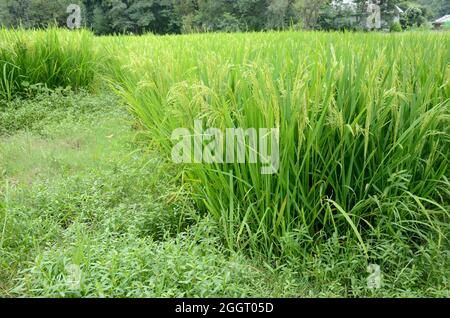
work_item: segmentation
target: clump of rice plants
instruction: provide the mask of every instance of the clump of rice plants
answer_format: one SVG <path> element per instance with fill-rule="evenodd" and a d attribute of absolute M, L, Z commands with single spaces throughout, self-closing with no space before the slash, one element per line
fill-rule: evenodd
<path fill-rule="evenodd" d="M 43 85 L 50 89 L 60 87 L 70 87 L 76 89 L 89 86 L 94 81 L 99 58 L 97 51 L 94 46 L 93 35 L 85 30 L 79 31 L 72 31 L 56 29 L 30 31 L 21 29 L 13 30 L 2 28 L 0 32 L 0 99 L 10 100 L 19 94 L 30 91 L 30 87 L 34 85 Z"/>
<path fill-rule="evenodd" d="M 313 237 L 320 233 L 331 235 L 335 233 L 358 241 L 368 257 L 371 253 L 366 240 L 375 234 L 419 245 L 431 239 L 443 244 L 448 241 L 450 209 L 449 155 L 450 85 L 450 35 L 421 33 L 405 34 L 352 34 L 278 32 L 262 34 L 214 34 L 191 36 L 109 38 L 105 40 L 118 59 L 111 67 L 110 79 L 115 90 L 169 157 L 172 146 L 171 132 L 178 127 L 192 128 L 195 120 L 202 120 L 206 127 L 280 128 L 280 166 L 276 175 L 262 175 L 258 164 L 201 164 L 185 165 L 181 179 L 190 189 L 200 208 L 220 220 L 228 246 L 266 255 L 283 254 L 283 241 L 300 233 Z"/>

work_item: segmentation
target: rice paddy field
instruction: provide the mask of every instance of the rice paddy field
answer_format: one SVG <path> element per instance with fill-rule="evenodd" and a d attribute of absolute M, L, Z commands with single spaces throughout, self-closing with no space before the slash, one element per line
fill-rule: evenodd
<path fill-rule="evenodd" d="M 61 30 L 32 31 L 0 29 L 0 297 L 450 297 L 450 32 L 362 33 L 282 32 L 164 36 L 156 35 L 95 37 L 87 31 L 72 32 Z M 279 162 L 274 174 L 261 174 L 261 163 L 226 162 L 179 164 L 172 161 L 173 131 L 181 127 L 195 132 L 195 122 L 201 121 L 204 128 L 279 129 Z M 379 278 L 376 288 L 370 284 L 374 274 Z"/>

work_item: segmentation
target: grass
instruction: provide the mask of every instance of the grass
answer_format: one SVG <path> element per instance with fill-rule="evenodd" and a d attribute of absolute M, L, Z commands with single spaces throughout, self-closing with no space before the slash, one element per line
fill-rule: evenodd
<path fill-rule="evenodd" d="M 273 32 L 266 33 L 128 37 L 122 36 L 95 38 L 87 32 L 2 30 L 0 34 L 0 53 L 3 72 L 0 89 L 0 296 L 63 297 L 381 297 L 449 297 L 450 182 L 449 177 L 450 36 L 445 33 L 372 34 Z M 280 168 L 275 175 L 261 175 L 260 164 L 222 164 L 176 165 L 170 161 L 172 130 L 182 127 L 192 129 L 196 119 L 201 119 L 205 127 L 280 128 Z M 367 288 L 368 264 L 379 264 L 383 275 L 382 289 L 374 290 Z M 99 52 L 105 52 L 112 58 L 100 58 Z M 101 81 L 112 89 L 112 94 L 102 86 Z"/>
<path fill-rule="evenodd" d="M 430 241 L 445 242 L 447 238 L 449 215 L 449 158 L 450 55 L 448 34 L 416 33 L 396 35 L 377 34 L 311 33 L 284 32 L 263 34 L 217 34 L 167 37 L 113 38 L 104 40 L 112 52 L 120 52 L 110 74 L 112 86 L 143 126 L 150 131 L 152 138 L 169 157 L 173 143 L 170 137 L 173 130 L 180 127 L 193 129 L 194 120 L 201 119 L 205 127 L 280 128 L 280 166 L 277 175 L 261 175 L 259 165 L 237 164 L 187 165 L 182 175 L 200 209 L 209 213 L 221 223 L 230 249 L 246 249 L 252 254 L 284 256 L 282 240 L 295 234 L 298 229 L 305 228 L 308 235 L 313 236 L 323 232 L 329 237 L 335 233 L 358 241 L 367 258 L 374 257 L 367 245 L 367 236 L 374 232 L 402 241 L 423 244 Z"/>
<path fill-rule="evenodd" d="M 39 94 L 34 100 L 16 100 L 1 113 L 2 118 L 12 118 L 8 113 L 33 114 L 40 108 L 45 116 L 36 121 L 24 122 L 20 127 L 8 124 L 12 131 L 0 137 L 0 234 L 0 296 L 5 297 L 368 297 L 373 296 L 448 297 L 449 252 L 433 242 L 418 249 L 407 244 L 393 241 L 388 237 L 374 237 L 370 250 L 377 255 L 376 260 L 383 270 L 384 280 L 383 289 L 376 291 L 367 289 L 367 260 L 354 241 L 335 235 L 330 238 L 320 236 L 312 237 L 302 228 L 281 240 L 286 259 L 251 258 L 246 253 L 229 251 L 220 223 L 210 216 L 198 213 L 191 198 L 173 178 L 180 171 L 178 167 L 164 161 L 158 152 L 148 150 L 146 138 L 133 128 L 133 120 L 115 104 L 114 98 L 107 94 L 96 96 L 85 93 L 55 92 Z M 73 268 L 80 269 L 80 284 L 72 284 Z M 63 119 L 62 110 L 68 114 Z"/>
<path fill-rule="evenodd" d="M 69 87 L 76 89 L 90 86 L 94 80 L 94 75 L 98 68 L 99 54 L 95 49 L 93 35 L 86 31 L 74 32 L 51 29 L 44 31 L 27 31 L 20 29 L 11 31 L 5 28 L 0 28 L 0 99 L 12 100 L 17 94 L 26 95 L 34 94 L 36 86 L 44 86 L 48 88 Z"/>

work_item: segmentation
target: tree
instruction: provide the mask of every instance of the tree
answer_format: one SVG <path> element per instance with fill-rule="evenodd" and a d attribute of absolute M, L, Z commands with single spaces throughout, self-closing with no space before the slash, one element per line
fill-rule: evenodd
<path fill-rule="evenodd" d="M 102 35 L 110 33 L 112 31 L 107 17 L 106 14 L 106 10 L 100 5 L 96 5 L 93 10 L 92 22 L 91 23 L 93 29 L 96 34 Z"/>
<path fill-rule="evenodd" d="M 194 18 L 194 22 L 197 30 L 205 31 L 209 32 L 214 31 L 227 31 L 230 27 L 229 23 L 238 24 L 237 18 L 234 12 L 234 0 L 197 0 L 197 10 Z M 239 29 L 238 25 L 236 29 Z"/>
<path fill-rule="evenodd" d="M 67 22 L 67 8 L 71 1 L 65 0 L 55 0 L 51 1 L 43 0 L 32 0 L 29 5 L 27 12 L 28 19 L 27 21 L 30 25 L 32 27 L 44 28 L 54 24 L 58 26 L 66 26 Z M 26 23 L 25 21 L 22 22 Z"/>
<path fill-rule="evenodd" d="M 239 21 L 240 29 L 248 31 L 258 31 L 262 30 L 266 27 L 267 13 L 267 0 L 235 0 L 233 11 L 237 17 Z"/>
<path fill-rule="evenodd" d="M 368 0 L 353 0 L 357 7 L 342 6 L 343 0 L 177 0 L 17 0 L 0 0 L 0 23 L 9 26 L 21 25 L 26 28 L 44 28 L 56 22 L 60 26 L 65 26 L 67 17 L 66 7 L 71 3 L 79 4 L 82 8 L 82 25 L 90 28 L 97 34 L 106 34 L 127 32 L 138 34 L 153 32 L 158 34 L 209 31 L 259 31 L 267 29 L 286 29 L 293 24 L 301 26 L 306 29 L 353 29 L 366 24 L 368 15 L 367 10 Z M 402 22 L 406 25 L 412 24 L 419 25 L 423 23 L 422 17 L 430 19 L 450 13 L 450 0 L 401 0 L 401 4 L 405 11 L 411 7 L 419 8 L 421 12 L 411 9 Z M 369 0 L 380 5 L 382 18 L 388 28 L 396 5 L 400 4 L 398 0 Z"/>
<path fill-rule="evenodd" d="M 285 27 L 285 19 L 289 3 L 289 0 L 270 0 L 269 5 L 267 9 L 268 20 L 267 21 L 267 27 L 271 29 L 281 29 Z"/>
<path fill-rule="evenodd" d="M 318 19 L 321 13 L 325 8 L 325 6 L 330 4 L 331 0 L 296 0 L 294 6 L 300 20 L 304 28 L 309 29 L 316 28 Z"/>
<path fill-rule="evenodd" d="M 160 34 L 171 33 L 179 33 L 181 28 L 181 20 L 176 13 L 172 0 L 104 0 L 94 5 L 92 20 L 92 27 L 97 34 L 120 33 L 129 33 L 140 34 L 148 32 L 152 32 Z"/>
<path fill-rule="evenodd" d="M 431 13 L 431 18 L 438 18 L 450 13 L 450 1 L 448 0 L 417 0 L 415 1 L 423 7 L 427 7 Z"/>
<path fill-rule="evenodd" d="M 419 27 L 426 23 L 426 19 L 422 10 L 418 7 L 410 7 L 405 11 L 400 20 L 403 29 L 405 29 L 413 27 Z"/>
<path fill-rule="evenodd" d="M 334 0 L 332 5 L 328 5 L 322 10 L 317 22 L 319 29 L 328 30 L 355 30 L 359 28 L 362 13 L 358 15 L 359 11 L 359 6 L 349 5 L 341 0 Z M 359 20 L 357 18 L 358 16 Z"/>
<path fill-rule="evenodd" d="M 172 0 L 155 0 L 151 6 L 147 7 L 146 13 L 141 12 L 140 22 L 145 29 L 160 34 L 180 33 L 182 25 L 181 17 L 176 13 Z M 145 14 L 153 15 L 154 19 L 147 24 L 142 23 L 142 15 L 147 15 Z M 138 0 L 141 2 L 146 2 L 148 1 L 142 0 Z"/>
<path fill-rule="evenodd" d="M 10 17 L 11 18 L 9 13 L 8 10 L 7 2 L 4 1 L 0 1 L 0 27 L 3 26 L 8 26 L 12 24 L 12 22 L 10 21 Z"/>
<path fill-rule="evenodd" d="M 29 7 L 31 2 L 31 0 L 16 0 L 18 1 L 10 0 L 6 0 L 5 6 L 8 12 L 9 18 L 6 18 L 12 26 L 17 26 L 24 22 L 24 26 L 28 26 L 27 20 L 28 22 L 29 20 L 28 15 L 29 11 Z"/>
<path fill-rule="evenodd" d="M 17 26 L 21 25 L 26 28 L 44 28 L 55 24 L 59 26 L 65 26 L 67 21 L 67 12 L 66 12 L 68 5 L 77 1 L 69 0 L 55 0 L 51 1 L 41 0 L 2 0 L 0 8 L 1 9 L 0 18 L 5 21 L 11 26 Z M 83 4 L 80 1 L 79 5 L 83 8 Z"/>
<path fill-rule="evenodd" d="M 433 19 L 434 15 L 432 8 L 429 5 L 423 4 L 419 2 L 418 3 L 410 1 L 403 1 L 398 4 L 399 8 L 400 7 L 405 11 L 406 11 L 411 8 L 417 8 L 421 10 L 422 14 L 422 15 L 426 20 L 431 19 Z"/>

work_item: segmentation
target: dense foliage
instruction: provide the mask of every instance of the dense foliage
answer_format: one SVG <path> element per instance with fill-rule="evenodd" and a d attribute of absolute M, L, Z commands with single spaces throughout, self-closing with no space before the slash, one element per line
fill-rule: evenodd
<path fill-rule="evenodd" d="M 443 32 L 410 32 L 406 34 L 298 32 L 276 32 L 237 34 L 204 34 L 165 36 L 112 36 L 95 38 L 91 32 L 59 30 L 33 31 L 0 29 L 0 296 L 196 297 L 201 296 L 448 296 L 450 217 L 449 145 L 450 95 L 450 34 Z M 170 161 L 173 128 L 191 128 L 195 119 L 201 119 L 206 127 L 276 127 L 280 129 L 280 167 L 275 175 L 261 175 L 260 164 L 243 163 L 179 165 Z M 374 290 L 367 287 L 367 264 L 381 265 L 384 287 Z M 91 96 L 84 88 L 93 88 L 99 82 L 110 86 L 116 95 Z M 132 116 L 116 105 L 118 95 Z"/>
<path fill-rule="evenodd" d="M 367 245 L 373 238 L 373 229 L 379 235 L 419 243 L 431 234 L 436 241 L 444 240 L 450 215 L 449 203 L 449 108 L 450 104 L 449 75 L 449 34 L 334 34 L 288 32 L 278 33 L 230 35 L 218 34 L 166 38 L 152 37 L 121 39 L 108 39 L 112 55 L 119 57 L 111 69 L 111 77 L 117 92 L 169 157 L 173 145 L 170 133 L 180 126 L 194 130 L 194 120 L 202 119 L 205 127 L 280 128 L 280 166 L 277 175 L 262 175 L 258 164 L 215 164 L 187 165 L 183 179 L 185 186 L 191 190 L 200 209 L 209 213 L 223 226 L 230 248 L 243 247 L 266 254 L 286 252 L 285 240 L 295 243 L 299 237 L 336 232 L 359 240 L 363 249 L 370 255 Z"/>
<path fill-rule="evenodd" d="M 115 98 L 107 94 L 92 95 L 80 92 L 41 90 L 34 99 L 15 99 L 0 108 L 0 297 L 371 297 L 449 297 L 449 249 L 432 240 L 419 247 L 387 237 L 377 239 L 371 246 L 374 255 L 369 261 L 379 265 L 383 274 L 383 287 L 377 290 L 367 288 L 367 260 L 354 243 L 336 235 L 328 239 L 322 235 L 285 237 L 284 246 L 289 257 L 282 260 L 263 258 L 249 258 L 243 252 L 231 253 L 223 243 L 223 228 L 209 216 L 201 216 L 193 207 L 190 198 L 173 178 L 177 170 L 173 165 L 163 163 L 159 153 L 150 150 L 130 124 L 131 118 L 115 102 Z"/>
<path fill-rule="evenodd" d="M 161 34 L 170 33 L 182 33 L 212 31 L 258 31 L 272 29 L 285 29 L 291 27 L 311 29 L 356 29 L 362 27 L 361 23 L 351 23 L 348 18 L 352 13 L 339 6 L 332 6 L 330 0 L 76 0 L 0 0 L 0 23 L 9 26 L 16 26 L 21 25 L 27 28 L 43 27 L 55 23 L 60 26 L 64 26 L 68 15 L 66 10 L 69 3 L 78 3 L 82 8 L 82 24 L 91 29 L 97 34 L 126 33 L 140 34 L 150 32 Z M 422 24 L 424 20 L 450 13 L 449 2 L 445 0 L 421 1 L 381 0 L 381 8 L 384 14 L 389 14 L 396 3 L 405 10 L 412 8 L 407 17 L 420 16 L 413 21 L 405 20 L 402 27 L 411 26 L 418 23 Z M 362 18 L 367 14 L 366 2 L 361 0 L 354 0 L 358 8 L 356 14 Z M 338 0 L 334 3 L 342 3 L 342 0 Z"/>
<path fill-rule="evenodd" d="M 373 34 L 282 32 L 133 37 L 127 36 L 95 38 L 89 32 L 4 30 L 0 33 L 8 60 L 3 69 L 14 62 L 29 82 L 25 87 L 12 85 L 10 93 L 18 92 L 18 98 L 0 98 L 0 296 L 75 297 L 215 297 L 408 296 L 448 296 L 450 219 L 449 144 L 449 34 L 443 33 Z M 232 164 L 177 165 L 167 160 L 171 149 L 170 132 L 175 127 L 188 127 L 200 116 L 205 124 L 220 127 L 279 126 L 281 133 L 281 163 L 277 175 L 261 175 L 258 165 Z M 59 84 L 93 87 L 91 74 L 110 83 L 135 118 L 116 105 L 117 99 L 109 94 L 91 95 L 83 90 L 51 89 Z M 369 289 L 367 283 L 367 264 L 379 264 L 383 275 L 382 289 Z M 91 61 L 73 73 L 69 70 L 82 60 Z M 107 52 L 116 59 L 98 59 L 98 51 Z"/>
<path fill-rule="evenodd" d="M 0 99 L 6 99 L 10 100 L 18 94 L 29 94 L 33 92 L 35 85 L 44 85 L 48 88 L 69 87 L 76 89 L 87 86 L 93 82 L 97 64 L 98 56 L 93 46 L 93 37 L 90 32 L 84 31 L 73 33 L 68 30 L 63 31 L 54 29 L 43 31 L 31 31 L 19 30 L 12 32 L 4 28 L 0 28 Z"/>

